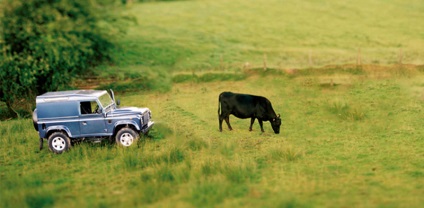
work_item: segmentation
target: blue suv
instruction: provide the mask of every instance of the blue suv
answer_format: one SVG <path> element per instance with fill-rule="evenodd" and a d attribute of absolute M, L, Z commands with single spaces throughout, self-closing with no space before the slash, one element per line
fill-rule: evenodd
<path fill-rule="evenodd" d="M 127 107 L 118 108 L 119 102 L 115 101 L 113 91 L 97 90 L 76 90 L 72 91 L 68 91 L 48 92 L 42 95 L 37 96 L 36 101 L 36 108 L 33 113 L 33 119 L 34 127 L 38 132 L 40 140 L 40 149 L 42 149 L 44 139 L 48 141 L 49 149 L 55 153 L 59 154 L 67 150 L 71 147 L 71 143 L 87 140 L 95 142 L 99 142 L 104 139 L 108 139 L 115 142 L 121 146 L 130 146 L 138 140 L 140 134 L 147 134 L 154 124 L 151 111 L 147 108 Z"/>

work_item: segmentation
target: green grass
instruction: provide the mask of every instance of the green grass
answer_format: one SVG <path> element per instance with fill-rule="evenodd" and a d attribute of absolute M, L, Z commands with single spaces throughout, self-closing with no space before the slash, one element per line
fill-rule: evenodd
<path fill-rule="evenodd" d="M 416 64 L 424 64 L 422 51 L 424 30 L 420 25 L 424 19 L 424 5 L 418 0 L 405 2 L 401 0 L 340 2 L 341 1 L 293 1 L 265 0 L 260 2 L 239 0 L 233 1 L 217 0 L 215 1 L 185 1 L 139 4 L 133 5 L 128 13 L 135 16 L 138 23 L 129 30 L 127 38 L 122 41 L 124 48 L 118 52 L 116 57 L 122 64 L 152 66 L 164 66 L 173 71 L 182 71 L 223 69 L 230 70 L 241 68 L 245 66 L 262 67 L 264 60 L 271 68 L 300 68 L 339 64 L 356 64 L 360 53 L 361 64 L 389 64 L 398 63 L 401 57 L 403 63 Z"/>
<path fill-rule="evenodd" d="M 272 0 L 256 1 L 234 0 L 154 2 L 131 5 L 128 12 L 136 17 L 138 21 L 121 41 L 123 47 L 115 53 L 116 65 L 96 68 L 94 73 L 106 81 L 97 87 L 114 89 L 123 106 L 146 106 L 151 109 L 156 123 L 149 135 L 130 148 L 120 148 L 114 145 L 84 143 L 73 146 L 70 151 L 60 155 L 53 154 L 46 149 L 38 151 L 38 139 L 30 119 L 0 121 L 0 207 L 419 207 L 423 205 L 424 185 L 424 118 L 424 67 L 415 65 L 424 63 L 422 54 L 424 29 L 420 26 L 424 19 L 423 6 L 420 1 L 362 1 L 348 2 L 282 1 Z M 280 135 L 274 135 L 268 121 L 264 123 L 265 133 L 261 132 L 257 123 L 249 133 L 249 120 L 230 118 L 234 130 L 219 132 L 217 114 L 218 96 L 223 90 L 263 95 L 270 99 L 276 112 L 281 114 L 283 124 Z M 357 65 L 359 47 L 361 63 Z M 403 65 L 398 64 L 401 51 Z"/>
<path fill-rule="evenodd" d="M 157 126 L 152 130 L 150 137 L 145 137 L 135 146 L 127 149 L 105 144 L 93 144 L 83 143 L 75 146 L 68 152 L 61 155 L 55 155 L 45 149 L 39 152 L 37 135 L 33 128 L 30 120 L 14 120 L 1 122 L 0 155 L 1 184 L 0 193 L 2 207 L 55 207 L 96 206 L 109 207 L 122 206 L 155 207 L 169 206 L 182 207 L 243 207 L 247 206 L 280 207 L 337 207 L 344 206 L 367 207 L 418 207 L 423 203 L 424 165 L 423 120 L 424 103 L 422 92 L 424 88 L 424 74 L 419 73 L 412 77 L 401 76 L 393 72 L 392 76 L 383 78 L 369 72 L 359 74 L 337 74 L 331 73 L 288 76 L 282 75 L 252 75 L 244 81 L 186 83 L 176 84 L 169 93 L 152 92 L 116 95 L 125 106 L 147 106 L 152 109 Z M 218 131 L 217 106 L 217 97 L 220 92 L 229 89 L 233 91 L 260 94 L 269 98 L 277 112 L 281 114 L 283 123 L 281 134 L 275 136 L 268 122 L 264 123 L 265 133 L 261 133 L 256 122 L 252 132 L 248 132 L 249 120 L 230 118 L 234 130 L 229 132 L 225 126 L 222 133 Z M 323 88 L 321 83 L 331 78 L 339 85 Z"/>

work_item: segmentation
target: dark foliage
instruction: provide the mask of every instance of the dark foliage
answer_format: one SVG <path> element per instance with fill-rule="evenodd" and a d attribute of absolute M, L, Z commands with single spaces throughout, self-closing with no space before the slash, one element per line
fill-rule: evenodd
<path fill-rule="evenodd" d="M 123 31 L 123 27 L 117 27 L 119 19 L 116 13 L 116 7 L 120 3 L 113 0 L 103 1 L 89 0 L 6 0 L 1 2 L 0 39 L 1 50 L 0 59 L 0 100 L 6 103 L 8 107 L 19 115 L 18 111 L 23 109 L 28 112 L 33 108 L 35 96 L 44 92 L 65 89 L 69 86 L 73 77 L 85 72 L 91 67 L 105 61 L 110 61 L 112 57 L 108 55 L 115 45 L 113 41 Z"/>

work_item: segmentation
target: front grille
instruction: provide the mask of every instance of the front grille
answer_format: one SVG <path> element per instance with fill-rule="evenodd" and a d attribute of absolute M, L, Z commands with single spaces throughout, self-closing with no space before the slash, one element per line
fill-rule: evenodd
<path fill-rule="evenodd" d="M 143 124 L 142 123 L 143 126 L 148 124 L 148 123 L 150 119 L 149 112 L 148 114 L 147 112 L 143 114 L 142 118 Z"/>

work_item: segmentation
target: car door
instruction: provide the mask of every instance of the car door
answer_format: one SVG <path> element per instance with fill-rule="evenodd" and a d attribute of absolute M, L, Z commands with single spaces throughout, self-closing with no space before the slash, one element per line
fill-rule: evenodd
<path fill-rule="evenodd" d="M 80 104 L 80 126 L 81 136 L 102 136 L 109 135 L 106 128 L 105 119 L 103 114 L 98 110 L 100 105 L 94 100 L 90 101 L 81 101 Z"/>

